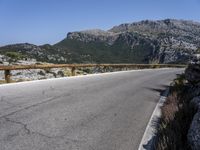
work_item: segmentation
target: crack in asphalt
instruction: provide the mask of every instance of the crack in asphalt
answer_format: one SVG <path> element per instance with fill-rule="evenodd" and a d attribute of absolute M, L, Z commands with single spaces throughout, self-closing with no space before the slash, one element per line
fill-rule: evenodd
<path fill-rule="evenodd" d="M 147 111 L 153 110 L 154 103 L 149 103 L 149 99 L 154 98 L 155 90 L 151 91 L 145 88 L 151 85 L 151 89 L 156 87 L 162 82 L 157 80 L 163 77 L 155 78 L 155 74 L 149 73 L 148 75 L 126 76 L 113 78 L 113 82 L 109 78 L 104 80 L 97 79 L 86 84 L 88 82 L 80 82 L 81 85 L 75 83 L 75 85 L 70 87 L 64 87 L 68 84 L 61 86 L 58 82 L 55 89 L 48 84 L 43 87 L 37 87 L 38 89 L 32 93 L 32 88 L 25 90 L 22 98 L 18 97 L 19 93 L 14 90 L 12 95 L 0 95 L 0 106 L 2 103 L 0 118 L 0 129 L 2 132 L 0 138 L 0 145 L 5 149 L 72 149 L 85 149 L 89 150 L 102 149 L 130 149 L 137 146 L 139 142 L 134 139 L 142 137 L 143 132 L 147 118 L 149 114 Z M 3 100 L 13 103 L 16 107 L 13 109 L 8 109 L 6 105 L 10 106 Z M 150 107 L 145 111 L 143 111 L 147 106 Z M 157 73 L 156 75 L 162 75 L 162 73 Z M 135 79 L 137 77 L 141 80 Z M 157 81 L 154 85 L 154 81 Z"/>
<path fill-rule="evenodd" d="M 6 117 L 7 117 L 14 114 L 22 111 L 25 110 L 29 109 L 33 107 L 36 107 L 43 104 L 53 101 L 61 97 L 71 96 L 73 94 L 68 93 L 67 94 L 56 96 L 48 98 L 46 99 L 48 100 L 45 100 L 39 103 L 33 104 L 29 106 L 23 108 L 10 113 L 2 116 L 0 116 L 0 119 Z M 1 102 L 3 100 L 7 102 L 6 100 L 2 99 L 2 96 L 1 98 Z M 13 103 L 13 108 L 15 106 Z"/>
<path fill-rule="evenodd" d="M 55 96 L 57 97 L 52 97 L 47 100 L 43 101 L 39 103 L 34 104 L 23 108 L 13 112 L 5 115 L 4 116 L 0 116 L 0 119 L 6 117 L 7 117 L 21 111 L 26 110 L 30 108 L 39 106 L 39 105 L 47 103 L 52 101 L 62 96 Z"/>
<path fill-rule="evenodd" d="M 1 96 L 1 98 L 0 102 L 4 102 L 8 104 L 9 105 L 15 106 L 16 105 L 12 103 L 7 101 L 6 99 L 5 101 L 5 96 Z"/>
<path fill-rule="evenodd" d="M 49 136 L 39 132 L 35 131 L 31 131 L 28 127 L 28 125 L 19 121 L 15 121 L 7 117 L 9 117 L 9 116 L 22 111 L 25 110 L 29 109 L 33 107 L 36 107 L 43 104 L 53 101 L 61 97 L 65 96 L 69 96 L 72 95 L 68 93 L 66 94 L 61 96 L 57 96 L 48 98 L 48 100 L 43 101 L 39 103 L 34 104 L 23 108 L 19 110 L 13 112 L 3 116 L 0 116 L 0 119 L 5 119 L 5 121 L 10 122 L 14 124 L 17 124 L 23 127 L 23 130 L 25 130 L 26 134 L 34 134 L 50 139 L 54 139 L 59 138 L 63 139 L 66 135 L 54 136 Z M 81 142 L 80 140 L 73 139 L 69 138 L 65 138 L 66 140 L 71 142 L 74 143 Z M 7 102 L 4 98 L 4 96 L 2 96 L 0 100 L 1 101 L 3 101 Z M 18 134 L 16 133 L 12 135 L 9 136 L 13 137 L 11 136 Z M 83 142 L 85 141 L 81 141 Z"/>
<path fill-rule="evenodd" d="M 7 117 L 2 117 L 6 120 L 5 121 L 15 124 L 22 126 L 22 129 L 27 133 L 25 134 L 32 135 L 34 134 L 48 139 L 65 139 L 65 143 L 67 144 L 68 142 L 77 146 L 79 145 L 77 144 L 84 143 L 86 142 L 86 140 L 81 140 L 70 138 L 64 137 L 67 135 L 57 136 L 49 136 L 42 133 L 36 131 L 32 131 L 32 130 L 28 128 L 28 125 L 19 121 L 15 121 Z M 21 129 L 20 130 L 13 134 L 8 136 L 7 139 L 7 140 L 13 137 L 14 136 L 18 136 L 19 133 Z M 93 149 L 93 148 L 90 144 L 90 148 Z"/>
<path fill-rule="evenodd" d="M 28 127 L 28 125 L 19 121 L 15 121 L 7 117 L 2 117 L 6 120 L 4 121 L 10 122 L 14 124 L 17 124 L 23 127 L 23 128 L 26 132 L 28 134 L 36 134 L 42 136 L 46 138 L 53 138 L 55 137 L 48 136 L 39 132 L 31 131 Z"/>
<path fill-rule="evenodd" d="M 28 135 L 29 134 L 32 132 L 28 129 L 27 124 L 22 123 L 22 122 L 11 120 L 10 118 L 4 117 L 4 119 L 8 122 L 10 122 L 16 124 L 21 125 Z"/>
<path fill-rule="evenodd" d="M 31 134 L 36 134 L 40 136 L 42 136 L 46 138 L 56 138 L 54 137 L 48 136 L 39 132 L 34 131 L 30 131 L 32 130 L 28 128 L 28 125 L 19 121 L 15 121 L 9 118 L 5 117 L 3 118 L 8 122 L 10 122 L 14 124 L 18 124 L 18 125 L 22 126 L 26 133 L 30 135 Z"/>

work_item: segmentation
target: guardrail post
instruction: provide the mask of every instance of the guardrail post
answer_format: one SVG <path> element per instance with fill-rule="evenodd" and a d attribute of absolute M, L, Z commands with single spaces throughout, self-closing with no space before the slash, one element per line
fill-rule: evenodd
<path fill-rule="evenodd" d="M 72 67 L 71 71 L 71 75 L 74 76 L 75 76 L 75 69 L 77 68 L 73 67 Z"/>
<path fill-rule="evenodd" d="M 6 70 L 4 71 L 5 77 L 6 84 L 7 83 L 11 83 L 11 70 Z"/>
<path fill-rule="evenodd" d="M 105 66 L 103 66 L 103 70 L 102 68 L 103 72 L 105 72 L 107 71 L 107 67 Z M 100 66 L 99 68 L 101 68 Z"/>

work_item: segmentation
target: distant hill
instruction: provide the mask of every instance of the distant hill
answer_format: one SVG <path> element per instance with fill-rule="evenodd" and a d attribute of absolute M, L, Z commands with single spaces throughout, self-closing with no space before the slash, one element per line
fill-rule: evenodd
<path fill-rule="evenodd" d="M 170 19 L 161 20 L 153 21 L 147 20 L 138 22 L 123 24 L 116 26 L 111 29 L 107 31 L 99 30 L 100 29 L 82 31 L 78 32 L 72 32 L 68 33 L 66 38 L 54 45 L 46 45 L 38 46 L 26 43 L 21 44 L 9 45 L 0 48 L 0 54 L 6 55 L 7 52 L 16 52 L 27 57 L 31 58 L 35 58 L 40 61 L 43 61 L 57 63 L 187 63 L 192 54 L 199 52 L 200 44 L 200 23 L 191 21 Z"/>

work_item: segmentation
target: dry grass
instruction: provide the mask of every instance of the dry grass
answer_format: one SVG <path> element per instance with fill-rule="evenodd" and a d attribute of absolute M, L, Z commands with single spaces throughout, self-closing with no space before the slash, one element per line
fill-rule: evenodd
<path fill-rule="evenodd" d="M 7 82 L 4 80 L 0 80 L 0 84 L 5 84 Z"/>
<path fill-rule="evenodd" d="M 170 94 L 167 99 L 162 108 L 161 107 L 162 117 L 159 123 L 158 130 L 155 147 L 153 147 L 157 150 L 190 150 L 190 148 L 187 142 L 187 135 L 194 113 L 189 107 L 189 103 L 191 98 L 189 91 L 188 93 L 188 88 L 185 84 L 183 79 L 180 79 L 183 77 L 179 77 L 176 81 L 175 79 L 175 84 L 172 88 L 171 86 Z"/>
<path fill-rule="evenodd" d="M 0 80 L 0 84 L 6 84 L 8 83 L 4 80 Z M 10 83 L 16 83 L 18 81 L 12 80 L 11 79 Z"/>

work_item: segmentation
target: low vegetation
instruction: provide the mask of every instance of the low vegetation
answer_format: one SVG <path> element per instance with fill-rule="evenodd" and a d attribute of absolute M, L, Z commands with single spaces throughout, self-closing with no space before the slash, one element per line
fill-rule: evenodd
<path fill-rule="evenodd" d="M 162 114 L 162 118 L 160 120 L 158 127 L 158 129 L 155 147 L 156 150 L 190 150 L 190 146 L 187 142 L 187 134 L 194 115 L 194 112 L 190 109 L 189 104 L 189 103 L 191 99 L 191 95 L 188 89 L 186 82 L 184 78 L 184 75 L 179 76 L 174 82 L 174 85 L 171 87 L 169 96 L 161 109 Z"/>
<path fill-rule="evenodd" d="M 19 60 L 25 58 L 25 56 L 20 53 L 16 52 L 6 52 L 6 54 L 5 55 L 11 58 L 11 59 L 17 61 L 15 60 Z"/>
<path fill-rule="evenodd" d="M 197 53 L 200 53 L 200 48 L 198 48 L 197 51 Z"/>

